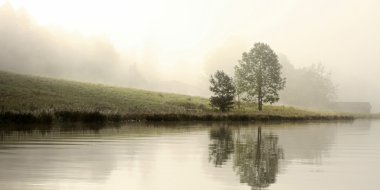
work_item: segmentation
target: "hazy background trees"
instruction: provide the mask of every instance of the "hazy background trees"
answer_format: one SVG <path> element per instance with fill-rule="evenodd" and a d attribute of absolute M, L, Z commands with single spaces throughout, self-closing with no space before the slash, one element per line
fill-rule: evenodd
<path fill-rule="evenodd" d="M 116 83 L 126 79 L 121 74 L 120 69 L 122 58 L 112 44 L 101 38 L 93 38 L 85 37 L 79 34 L 71 33 L 67 33 L 50 27 L 50 29 L 38 26 L 25 12 L 15 10 L 8 4 L 0 7 L 0 64 L 2 70 L 7 70 L 21 73 L 72 79 L 77 80 L 99 82 L 110 81 Z M 123 67 L 126 71 L 128 66 Z"/>
<path fill-rule="evenodd" d="M 42 26 L 37 22 L 23 10 L 17 10 L 8 3 L 0 6 L 0 70 L 43 76 L 61 78 L 65 79 L 108 84 L 122 86 L 160 91 L 173 92 L 194 95 L 206 94 L 207 88 L 201 89 L 196 86 L 185 83 L 175 79 L 169 80 L 164 80 L 160 78 L 157 66 L 155 66 L 158 61 L 158 57 L 154 43 L 147 39 L 141 51 L 142 59 L 139 59 L 137 53 L 133 51 L 123 52 L 119 49 L 105 37 L 101 36 L 85 36 L 78 32 L 67 31 L 61 28 Z"/>
<path fill-rule="evenodd" d="M 337 85 L 332 81 L 330 73 L 326 71 L 324 65 L 320 63 L 300 68 L 295 68 L 289 61 L 285 55 L 279 55 L 280 61 L 283 66 L 283 71 L 284 75 L 287 79 L 287 84 L 283 91 L 280 92 L 280 103 L 288 105 L 311 108 L 320 109 L 327 109 L 332 101 L 336 100 L 336 96 Z"/>

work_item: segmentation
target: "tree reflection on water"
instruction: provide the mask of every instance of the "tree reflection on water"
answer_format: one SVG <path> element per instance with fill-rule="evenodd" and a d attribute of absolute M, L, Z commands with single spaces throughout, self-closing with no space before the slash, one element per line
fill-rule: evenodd
<path fill-rule="evenodd" d="M 277 172 L 278 174 L 278 163 L 279 159 L 283 158 L 283 153 L 282 149 L 278 147 L 278 138 L 276 135 L 263 133 L 261 131 L 261 127 L 258 126 L 257 133 L 241 133 L 238 130 L 236 134 L 228 127 L 223 126 L 223 127 L 211 129 L 210 134 L 211 143 L 209 146 L 209 161 L 217 167 L 221 167 L 227 161 L 232 158 L 233 162 L 233 168 L 234 170 L 240 178 L 240 182 L 248 184 L 253 189 L 259 189 L 268 187 L 270 184 L 275 183 Z"/>
<path fill-rule="evenodd" d="M 209 161 L 213 163 L 215 167 L 221 167 L 230 157 L 234 150 L 234 145 L 232 135 L 232 130 L 231 130 L 227 127 L 221 127 L 216 129 L 212 129 L 210 132 L 210 138 L 213 142 L 209 145 Z"/>

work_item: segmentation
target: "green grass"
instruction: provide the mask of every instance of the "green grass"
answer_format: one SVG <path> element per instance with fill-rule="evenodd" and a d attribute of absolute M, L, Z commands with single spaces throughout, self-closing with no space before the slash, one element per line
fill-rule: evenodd
<path fill-rule="evenodd" d="M 183 120 L 290 120 L 313 119 L 331 119 L 348 118 L 347 115 L 342 115 L 331 113 L 325 113 L 309 111 L 283 106 L 265 106 L 263 111 L 259 112 L 256 105 L 252 104 L 245 104 L 239 109 L 236 108 L 227 114 L 218 112 L 212 109 L 207 98 L 142 90 L 71 81 L 40 77 L 23 75 L 0 71 L 0 122 L 9 121 L 22 123 L 35 122 L 51 122 L 55 120 L 62 121 L 109 121 L 132 120 L 148 120 L 155 121 L 168 120 L 172 121 Z"/>
<path fill-rule="evenodd" d="M 1 71 L 0 72 L 0 110 L 25 111 L 49 111 L 53 110 L 86 111 L 94 111 L 128 113 L 183 113 L 192 110 L 202 110 L 200 111 L 210 110 L 207 99 L 199 97 L 195 97 L 168 93 L 163 93 L 127 88 L 114 87 L 104 85 L 78 82 L 15 74 Z"/>

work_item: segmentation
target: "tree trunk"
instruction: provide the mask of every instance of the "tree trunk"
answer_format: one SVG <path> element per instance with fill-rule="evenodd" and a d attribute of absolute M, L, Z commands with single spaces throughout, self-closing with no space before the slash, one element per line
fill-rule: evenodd
<path fill-rule="evenodd" d="M 259 98 L 258 107 L 259 111 L 262 111 L 263 103 L 262 102 L 262 98 Z"/>
<path fill-rule="evenodd" d="M 263 107 L 262 98 L 262 94 L 261 87 L 259 88 L 258 97 L 258 110 L 261 111 L 262 111 L 262 105 Z"/>
<path fill-rule="evenodd" d="M 259 189 L 261 189 L 261 182 L 260 178 L 261 174 L 261 155 L 262 157 L 261 149 L 262 139 L 261 126 L 258 127 L 257 141 L 256 158 L 255 163 L 256 171 L 258 172 L 259 180 L 258 179 L 259 185 Z"/>
<path fill-rule="evenodd" d="M 259 126 L 258 129 L 258 134 L 257 139 L 259 146 L 261 143 L 262 136 L 261 133 L 261 126 Z"/>

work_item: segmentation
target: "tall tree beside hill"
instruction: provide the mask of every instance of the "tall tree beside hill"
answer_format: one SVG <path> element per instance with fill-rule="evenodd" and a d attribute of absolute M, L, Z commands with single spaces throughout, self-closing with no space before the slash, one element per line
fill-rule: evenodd
<path fill-rule="evenodd" d="M 279 101 L 279 91 L 285 87 L 285 79 L 281 75 L 281 69 L 282 67 L 278 61 L 278 57 L 274 51 L 267 44 L 263 43 L 255 43 L 253 48 L 248 52 L 244 52 L 240 61 L 239 59 L 239 64 L 235 68 L 235 76 L 239 78 L 238 80 L 241 80 L 245 93 L 247 100 L 249 100 L 257 102 L 259 111 L 262 111 L 263 103 L 273 103 Z"/>
<path fill-rule="evenodd" d="M 230 110 L 233 106 L 234 102 L 233 102 L 235 94 L 235 87 L 233 84 L 233 79 L 227 75 L 227 74 L 222 71 L 218 70 L 214 75 L 215 76 L 211 75 L 210 79 L 210 83 L 211 83 L 210 89 L 214 94 L 215 95 L 210 97 L 210 102 L 213 107 L 217 107 L 220 111 L 225 112 Z"/>

